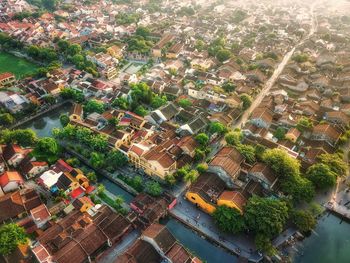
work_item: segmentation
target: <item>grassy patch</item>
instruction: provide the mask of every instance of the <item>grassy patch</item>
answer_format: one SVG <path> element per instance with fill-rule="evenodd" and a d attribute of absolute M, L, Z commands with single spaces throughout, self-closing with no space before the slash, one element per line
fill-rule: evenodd
<path fill-rule="evenodd" d="M 11 54 L 4 52 L 0 52 L 0 73 L 9 72 L 13 73 L 16 77 L 18 79 L 22 78 L 27 75 L 30 74 L 35 73 L 38 68 L 37 65 L 34 64 L 27 60 L 23 58 L 19 58 Z"/>

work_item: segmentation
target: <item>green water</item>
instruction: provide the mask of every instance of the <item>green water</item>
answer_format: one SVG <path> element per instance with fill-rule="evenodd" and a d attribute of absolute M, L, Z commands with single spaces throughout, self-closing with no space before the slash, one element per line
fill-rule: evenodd
<path fill-rule="evenodd" d="M 340 219 L 334 215 L 331 214 L 323 217 L 319 222 L 313 234 L 302 242 L 297 248 L 299 252 L 296 256 L 294 260 L 295 263 L 350 263 L 350 224 L 344 221 L 341 223 Z"/>
<path fill-rule="evenodd" d="M 59 118 L 61 114 L 68 114 L 71 108 L 71 104 L 66 104 L 61 107 L 57 109 L 51 111 L 32 121 L 20 126 L 19 128 L 28 128 L 34 131 L 38 136 L 39 137 L 51 137 L 51 132 L 53 128 L 62 128 Z"/>

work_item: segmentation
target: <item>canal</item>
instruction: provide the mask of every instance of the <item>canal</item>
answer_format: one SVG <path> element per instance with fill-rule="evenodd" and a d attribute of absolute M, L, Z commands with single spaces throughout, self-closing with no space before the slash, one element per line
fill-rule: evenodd
<path fill-rule="evenodd" d="M 310 237 L 308 237 L 301 243 L 296 246 L 297 251 L 293 262 L 298 263 L 346 263 L 350 263 L 350 224 L 344 221 L 342 222 L 340 218 L 332 214 L 323 216 L 319 221 L 314 233 L 312 233 Z"/>
<path fill-rule="evenodd" d="M 339 223 L 342 220 L 331 214 L 321 218 L 313 234 L 295 247 L 299 251 L 295 254 L 293 262 L 298 263 L 327 263 L 331 262 L 344 263 L 350 262 L 350 224 L 345 222 Z M 202 238 L 197 234 L 179 222 L 171 218 L 165 223 L 174 236 L 186 247 L 203 260 L 209 263 L 215 262 L 230 263 L 234 263 L 238 261 L 237 257 L 231 254 Z M 62 126 L 59 120 L 59 116 L 63 113 L 69 113 L 71 105 L 68 104 L 61 107 L 40 117 L 39 118 L 24 125 L 20 128 L 29 128 L 36 132 L 39 137 L 51 136 L 51 130 L 54 128 L 61 128 Z M 122 196 L 127 203 L 131 202 L 133 196 L 106 178 L 99 176 L 99 182 L 105 185 L 106 189 L 113 194 Z"/>
<path fill-rule="evenodd" d="M 188 249 L 195 255 L 203 261 L 210 263 L 220 262 L 223 263 L 234 263 L 238 262 L 237 256 L 232 255 L 227 252 L 223 249 L 214 245 L 205 239 L 200 237 L 197 233 L 193 232 L 191 229 L 187 228 L 181 223 L 176 220 L 171 218 L 166 224 L 167 227 L 172 234 Z"/>
<path fill-rule="evenodd" d="M 34 120 L 24 124 L 19 127 L 19 128 L 23 129 L 28 128 L 32 130 L 37 133 L 38 137 L 49 137 L 51 136 L 51 132 L 53 128 L 62 128 L 59 118 L 61 114 L 68 114 L 71 108 L 71 104 L 68 103 L 63 105 L 59 108 L 51 111 L 39 117 Z"/>

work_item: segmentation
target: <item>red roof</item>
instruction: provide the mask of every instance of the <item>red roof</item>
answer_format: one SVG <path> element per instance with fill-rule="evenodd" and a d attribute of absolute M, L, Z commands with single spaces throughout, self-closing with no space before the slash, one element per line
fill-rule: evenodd
<path fill-rule="evenodd" d="M 51 215 L 47 208 L 45 204 L 41 204 L 41 205 L 31 210 L 30 211 L 31 214 L 34 220 L 40 221 L 44 221 L 48 219 Z"/>
<path fill-rule="evenodd" d="M 33 161 L 32 164 L 34 166 L 46 166 L 47 164 L 48 163 L 44 162 Z"/>
<path fill-rule="evenodd" d="M 0 74 L 0 81 L 1 81 L 8 78 L 13 77 L 15 76 L 13 74 L 9 72 L 5 72 L 5 73 Z"/>
<path fill-rule="evenodd" d="M 85 189 L 85 193 L 88 194 L 95 190 L 95 187 L 91 185 L 90 185 Z"/>
<path fill-rule="evenodd" d="M 5 187 L 9 182 L 16 182 L 20 184 L 24 182 L 23 178 L 21 176 L 18 172 L 14 171 L 8 171 L 1 175 L 0 179 L 0 183 L 1 187 Z"/>
<path fill-rule="evenodd" d="M 70 193 L 72 194 L 70 194 L 73 199 L 74 199 L 78 197 L 83 194 L 84 194 L 84 189 L 82 187 L 78 187 L 80 188 L 77 188 Z"/>
<path fill-rule="evenodd" d="M 56 167 L 63 172 L 71 172 L 73 169 L 73 167 L 72 167 L 63 160 L 61 159 L 59 159 L 56 163 Z"/>

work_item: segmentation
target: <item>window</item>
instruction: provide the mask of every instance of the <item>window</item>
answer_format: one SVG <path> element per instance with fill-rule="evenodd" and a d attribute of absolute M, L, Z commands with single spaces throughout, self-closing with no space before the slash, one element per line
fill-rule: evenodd
<path fill-rule="evenodd" d="M 192 195 L 191 198 L 191 199 L 196 200 Z"/>

